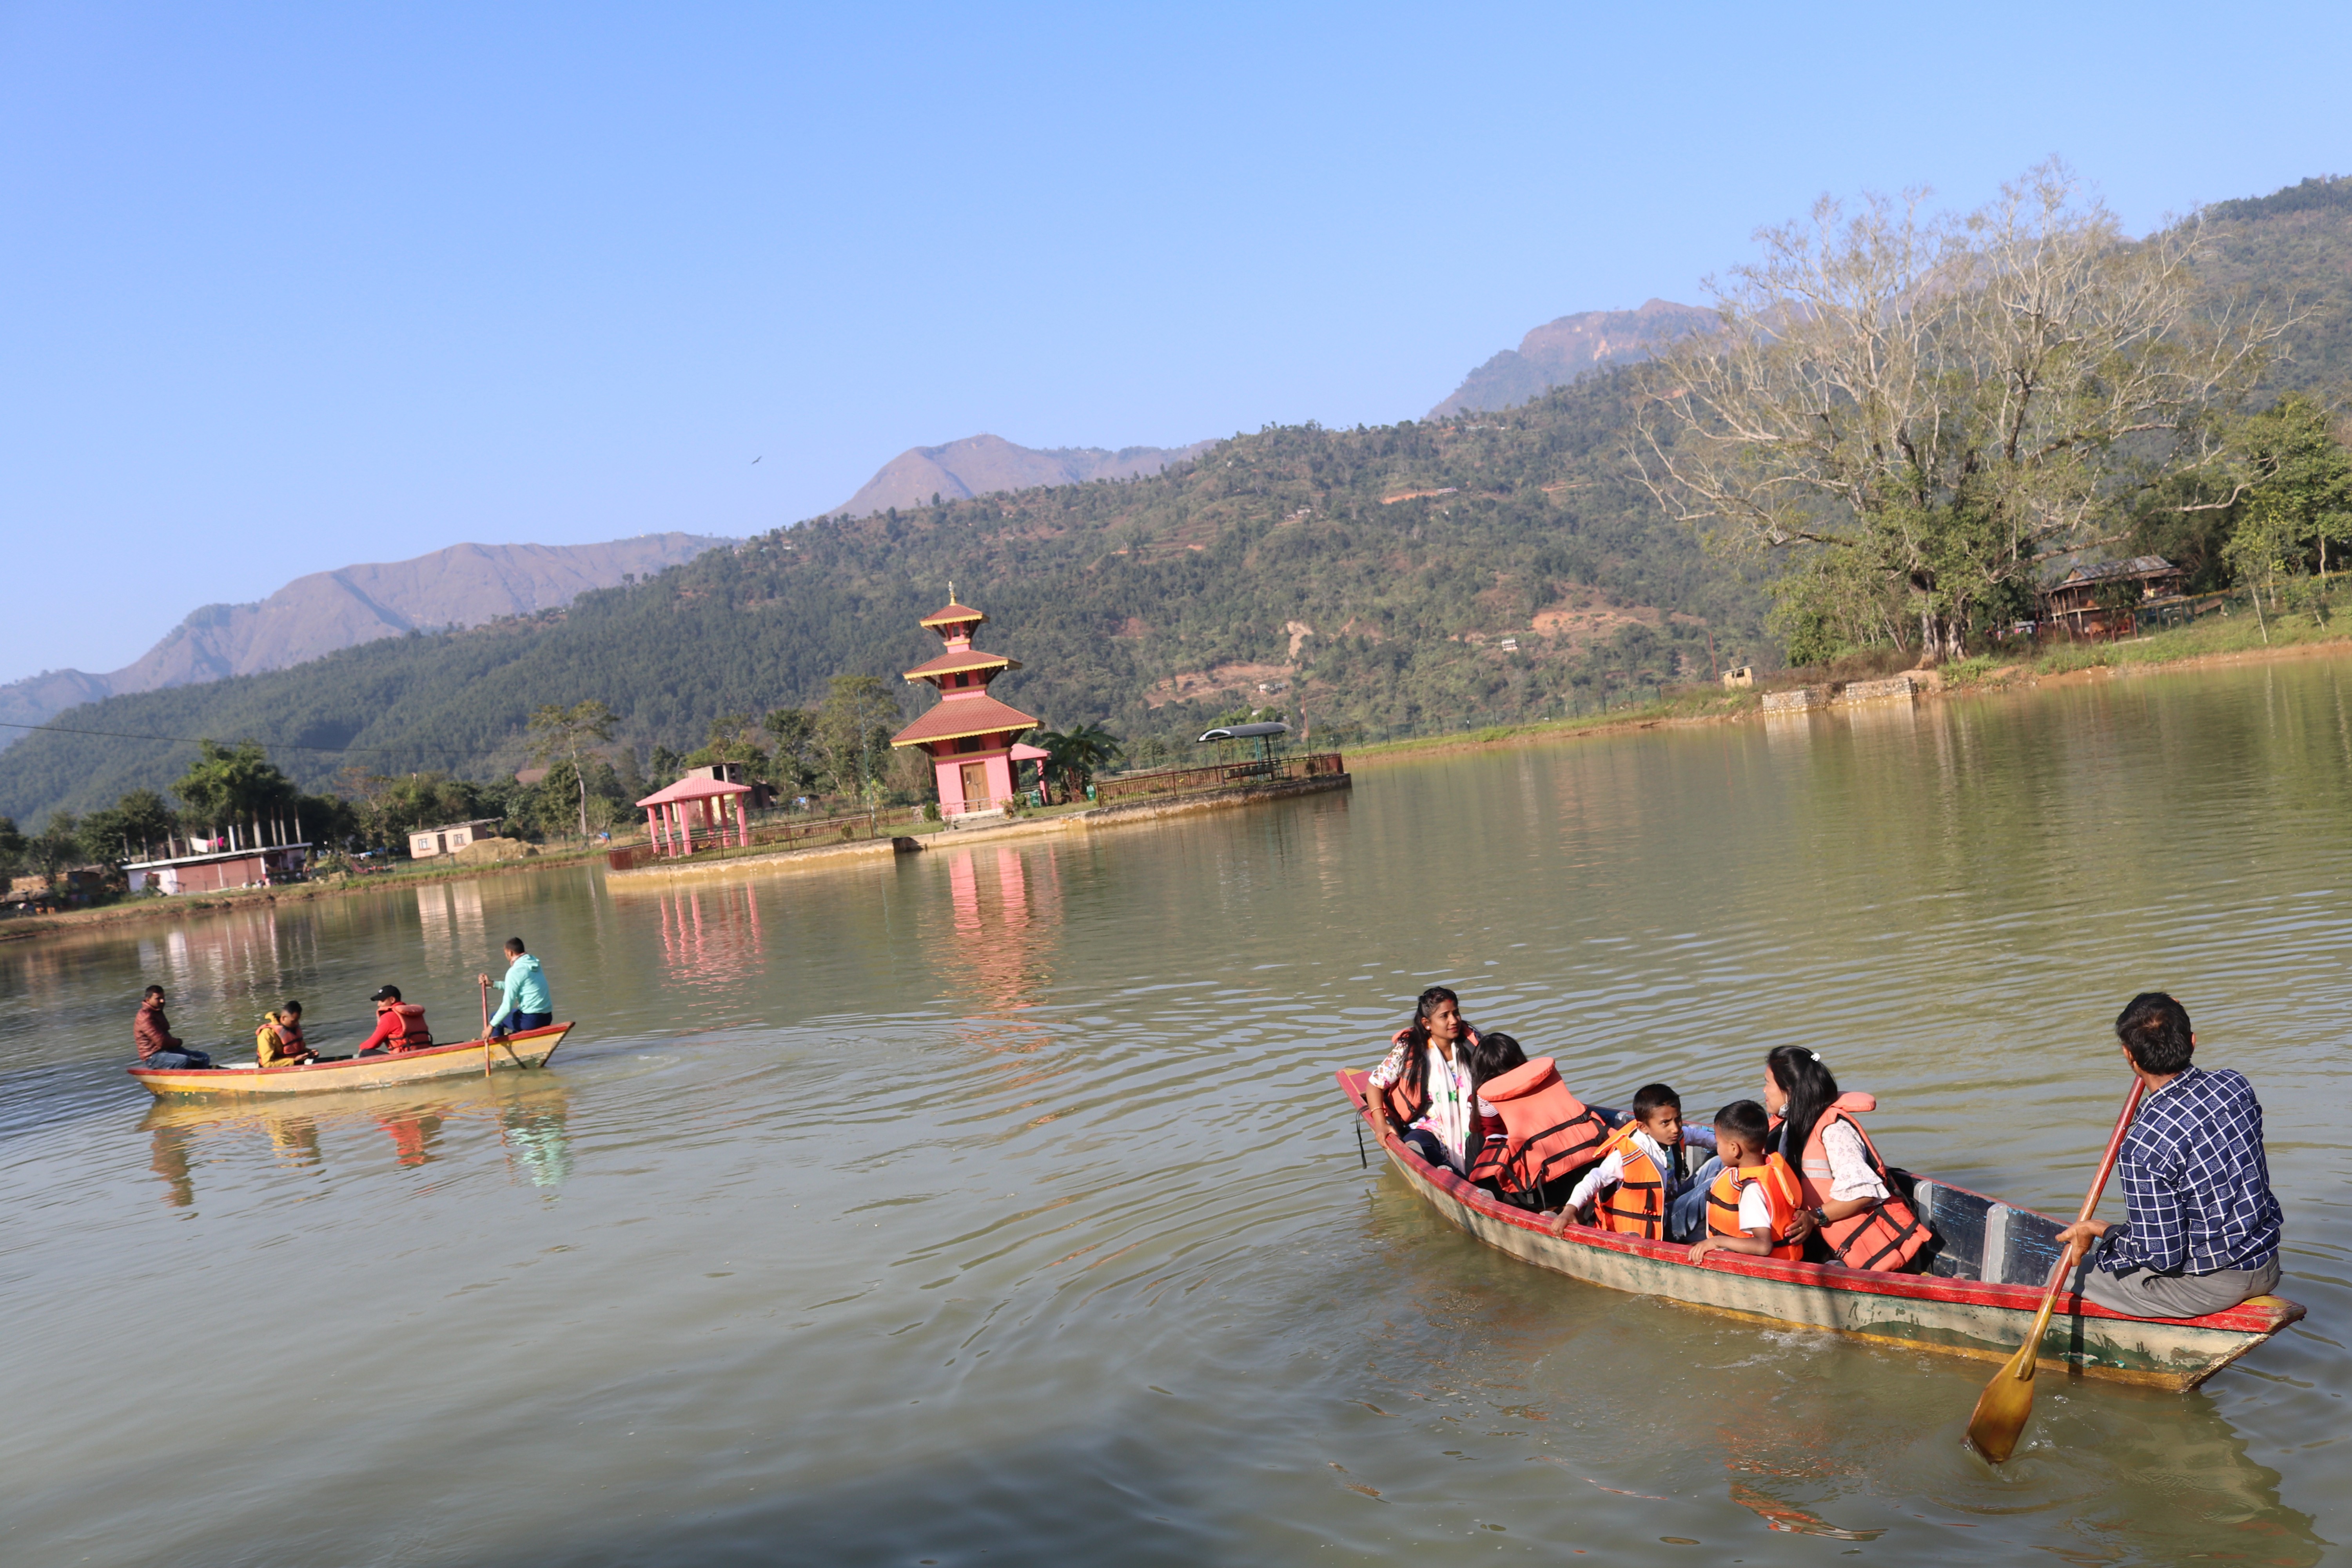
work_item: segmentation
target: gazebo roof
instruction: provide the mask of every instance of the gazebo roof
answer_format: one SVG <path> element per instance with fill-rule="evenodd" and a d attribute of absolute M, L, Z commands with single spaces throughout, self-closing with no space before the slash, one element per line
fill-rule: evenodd
<path fill-rule="evenodd" d="M 751 785 L 701 777 L 689 777 L 677 782 L 636 802 L 637 806 L 642 807 L 731 795 L 747 795 L 752 793 Z"/>
<path fill-rule="evenodd" d="M 1010 751 L 1010 759 L 1018 762 L 1049 761 L 1052 753 L 1044 749 L 1024 742 L 1014 744 Z"/>
<path fill-rule="evenodd" d="M 944 653 L 903 673 L 908 681 L 953 673 L 995 668 L 1016 669 L 1023 668 L 1019 662 L 1004 656 L 973 650 Z"/>
<path fill-rule="evenodd" d="M 926 627 L 954 623 L 982 623 L 987 618 L 983 613 L 951 600 L 949 605 L 923 619 L 919 624 Z"/>
<path fill-rule="evenodd" d="M 999 732 L 1023 732 L 1035 726 L 1040 721 L 985 694 L 950 697 L 940 701 L 896 735 L 891 742 L 895 747 Z"/>

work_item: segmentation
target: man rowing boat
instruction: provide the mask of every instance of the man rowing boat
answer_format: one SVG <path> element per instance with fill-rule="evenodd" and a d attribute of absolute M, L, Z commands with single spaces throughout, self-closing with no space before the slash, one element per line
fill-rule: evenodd
<path fill-rule="evenodd" d="M 2283 1213 L 2268 1184 L 2262 1108 L 2247 1079 L 2233 1070 L 2208 1071 L 2191 1065 L 2195 1038 L 2186 1009 L 2165 993 L 2135 995 L 2115 1024 L 2126 1058 L 2147 1091 L 2124 1142 L 2116 1172 L 2126 1192 L 2126 1219 L 2119 1225 L 2088 1220 L 2060 1232 L 2059 1244 L 2081 1240 L 2088 1249 L 2074 1283 L 2083 1299 L 2137 1318 L 2187 1319 L 2219 1311 L 2273 1290 L 2279 1280 Z"/>
<path fill-rule="evenodd" d="M 514 936 L 504 943 L 509 964 L 502 984 L 501 1001 L 496 1014 L 490 1019 L 482 1038 L 503 1040 L 509 1032 L 524 1032 L 545 1027 L 553 1021 L 551 995 L 540 961 L 528 953 L 522 939 Z M 486 988 L 491 982 L 486 973 L 478 977 Z"/>

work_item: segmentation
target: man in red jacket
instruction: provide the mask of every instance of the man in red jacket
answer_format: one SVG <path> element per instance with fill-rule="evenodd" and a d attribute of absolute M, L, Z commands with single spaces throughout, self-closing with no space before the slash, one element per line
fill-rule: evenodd
<path fill-rule="evenodd" d="M 208 1053 L 185 1049 L 184 1042 L 172 1034 L 164 1008 L 166 994 L 159 985 L 147 986 L 132 1026 L 141 1068 L 165 1069 L 210 1068 L 214 1064 Z"/>
<path fill-rule="evenodd" d="M 377 1026 L 357 1054 L 365 1055 L 380 1051 L 394 1054 L 423 1048 L 433 1044 L 421 1005 L 405 1004 L 397 986 L 384 985 L 370 997 L 377 1008 Z"/>

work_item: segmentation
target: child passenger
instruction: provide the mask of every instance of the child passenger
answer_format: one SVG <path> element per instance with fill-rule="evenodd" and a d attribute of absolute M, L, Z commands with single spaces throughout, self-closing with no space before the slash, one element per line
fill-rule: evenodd
<path fill-rule="evenodd" d="M 299 1000 L 289 1000 L 281 1009 L 266 1014 L 256 1032 L 257 1060 L 259 1067 L 289 1066 L 314 1059 L 314 1054 L 308 1046 L 301 1026 L 302 1005 Z"/>
<path fill-rule="evenodd" d="M 1770 1133 L 1769 1117 L 1760 1103 L 1742 1100 L 1723 1107 L 1713 1122 L 1720 1168 L 1707 1191 L 1706 1232 L 1692 1243 L 1688 1260 L 1697 1263 L 1712 1250 L 1795 1260 L 1803 1255 L 1801 1236 L 1794 1239 L 1802 1194 L 1795 1174 L 1779 1153 L 1765 1152 Z"/>
<path fill-rule="evenodd" d="M 1599 1160 L 1608 1125 L 1568 1089 L 1550 1057 L 1528 1058 L 1510 1036 L 1493 1032 L 1481 1038 L 1472 1053 L 1472 1073 L 1482 1117 L 1495 1118 L 1466 1173 L 1470 1180 L 1513 1206 L 1540 1212 L 1552 1208 L 1584 1170 Z"/>
<path fill-rule="evenodd" d="M 1632 1120 L 1615 1131 L 1603 1145 L 1603 1159 L 1573 1188 L 1554 1232 L 1564 1231 L 1571 1217 L 1589 1211 L 1601 1229 L 1653 1239 L 1688 1240 L 1688 1234 L 1670 1234 L 1670 1206 L 1683 1189 L 1679 1161 L 1682 1135 L 1680 1097 L 1670 1086 L 1654 1082 L 1637 1090 L 1633 1102 Z"/>

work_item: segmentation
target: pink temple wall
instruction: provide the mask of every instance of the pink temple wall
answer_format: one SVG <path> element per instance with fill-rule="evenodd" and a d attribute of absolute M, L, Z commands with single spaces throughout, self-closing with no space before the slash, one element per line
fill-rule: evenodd
<path fill-rule="evenodd" d="M 977 763 L 985 767 L 990 798 L 1001 801 L 1013 793 L 1013 770 L 1008 749 L 991 753 L 950 753 L 942 758 L 935 753 L 935 772 L 943 816 L 954 816 L 965 807 L 961 770 L 966 764 Z"/>

